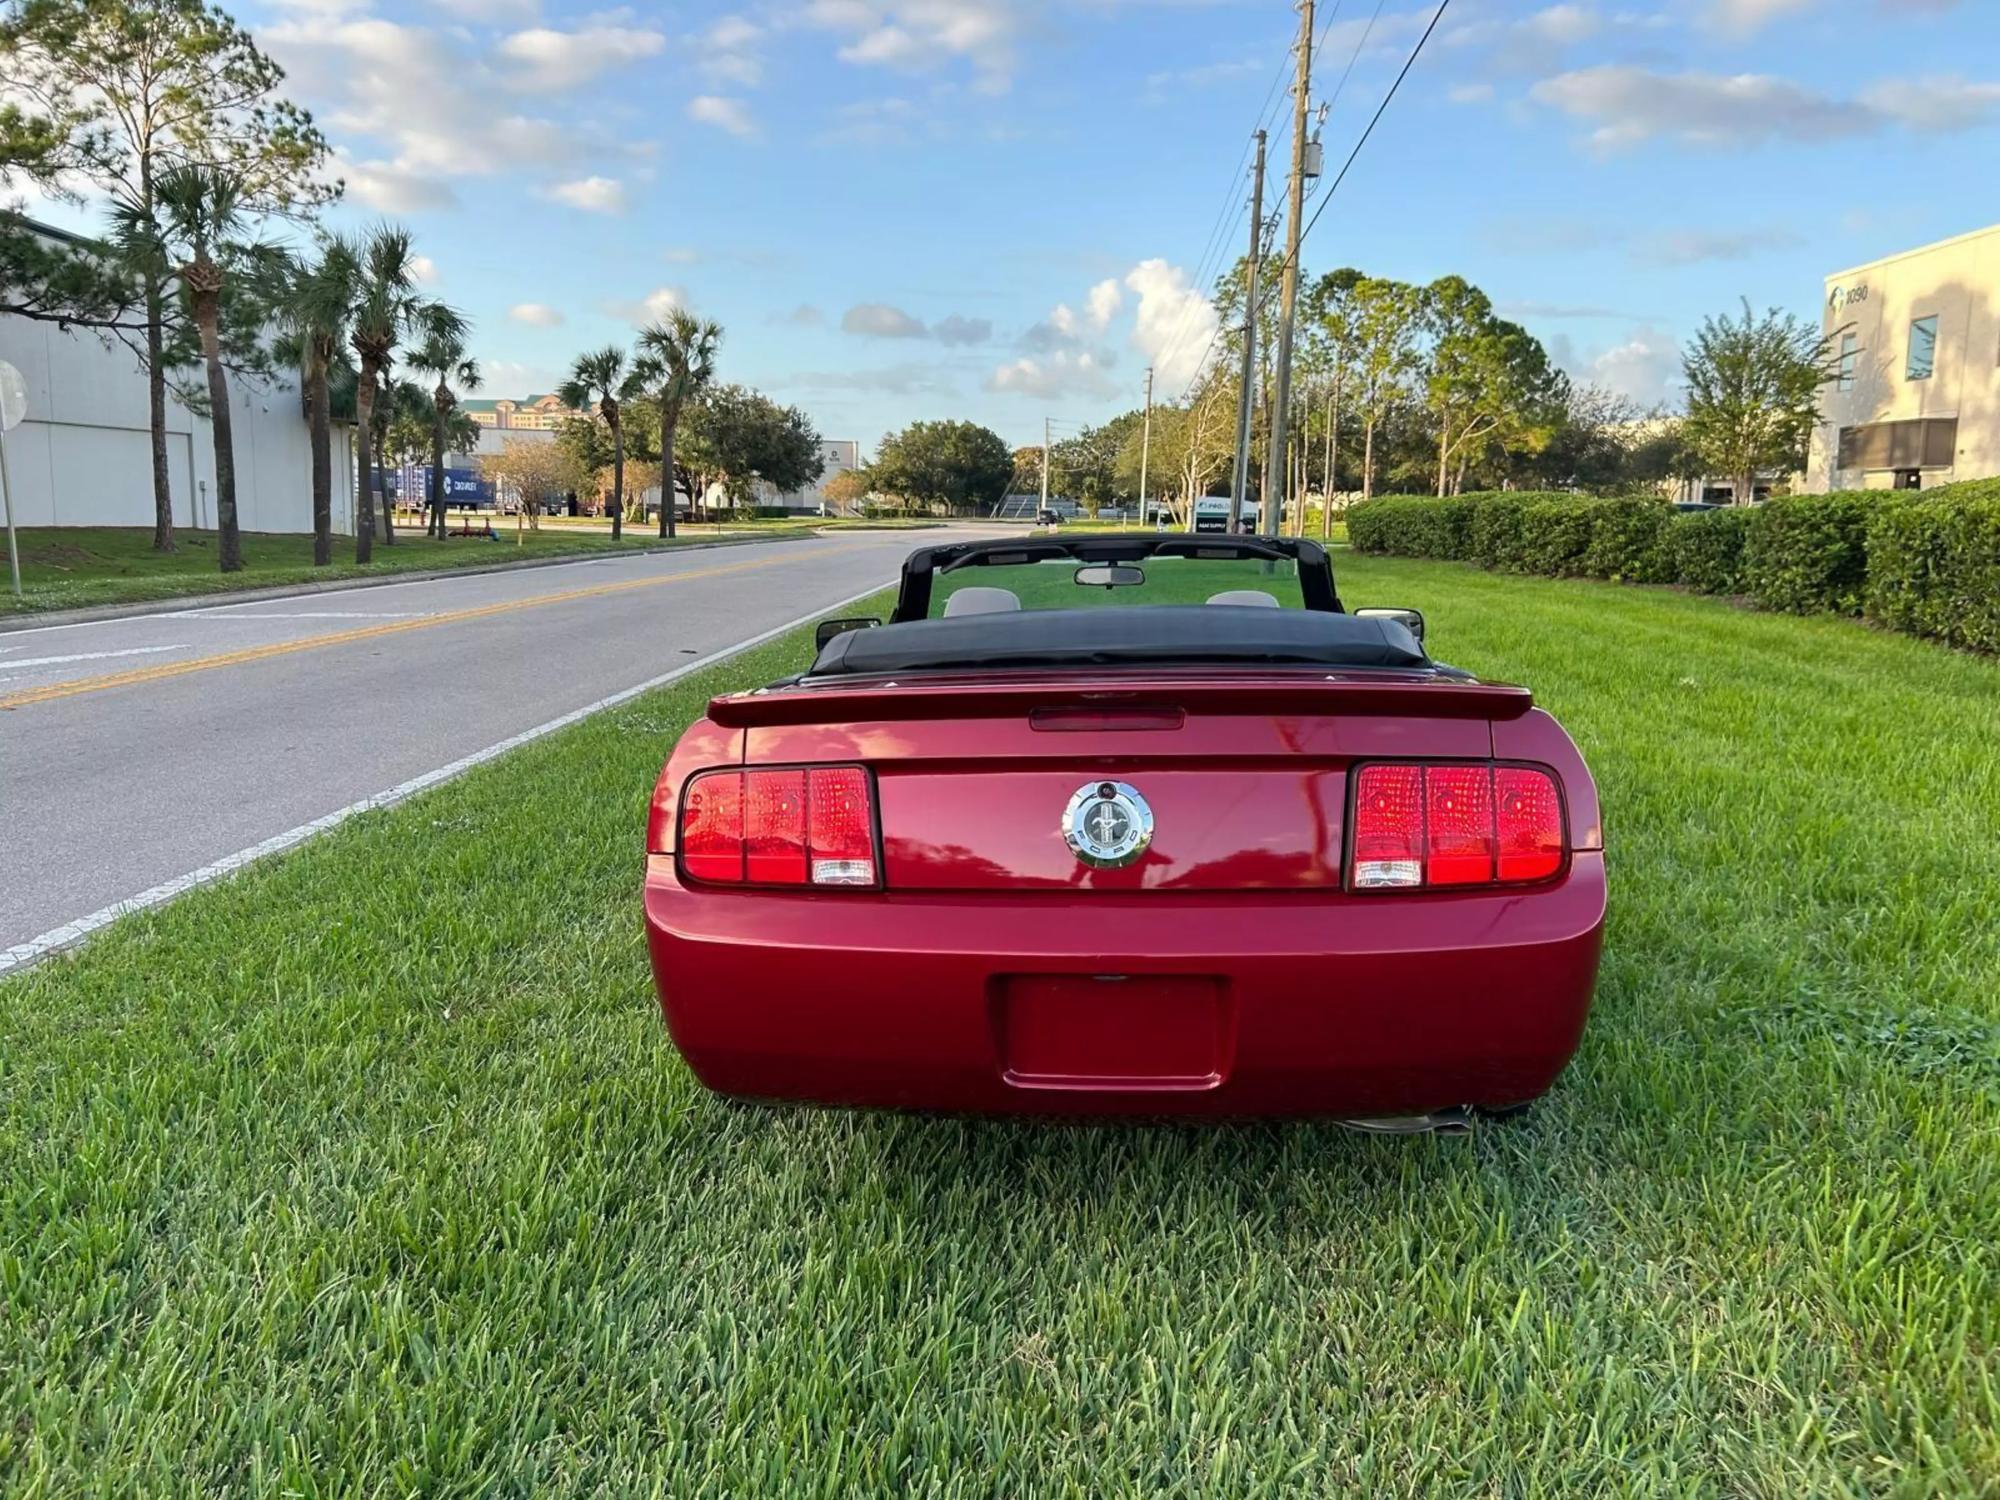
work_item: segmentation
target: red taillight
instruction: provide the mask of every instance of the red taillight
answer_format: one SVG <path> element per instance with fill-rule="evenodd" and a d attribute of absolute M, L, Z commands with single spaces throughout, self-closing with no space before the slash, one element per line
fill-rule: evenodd
<path fill-rule="evenodd" d="M 1494 879 L 1495 826 L 1492 772 L 1486 766 L 1432 766 L 1424 771 L 1426 790 L 1426 883 L 1436 886 L 1478 884 Z"/>
<path fill-rule="evenodd" d="M 810 878 L 814 885 L 873 885 L 875 881 L 875 841 L 871 791 L 867 773 L 857 767 L 815 768 L 809 772 L 810 839 Z"/>
<path fill-rule="evenodd" d="M 1553 778 L 1544 772 L 1520 767 L 1502 766 L 1495 769 L 1498 863 L 1498 879 L 1503 882 L 1530 881 L 1547 878 L 1560 870 L 1564 852 L 1564 830 L 1561 803 Z"/>
<path fill-rule="evenodd" d="M 1566 850 L 1562 803 L 1553 774 L 1535 768 L 1484 764 L 1370 764 L 1356 772 L 1349 883 L 1356 890 L 1395 888 L 1450 888 L 1540 881 L 1560 872 Z"/>
<path fill-rule="evenodd" d="M 784 886 L 872 886 L 876 884 L 875 825 L 871 783 L 866 772 L 855 766 L 711 771 L 690 778 L 682 796 L 680 846 L 682 866 L 690 878 L 709 883 Z"/>
<path fill-rule="evenodd" d="M 1422 854 L 1424 829 L 1423 774 L 1421 767 L 1402 765 L 1369 765 L 1360 771 L 1357 784 L 1353 837 L 1353 884 L 1358 888 L 1403 887 L 1422 884 Z"/>

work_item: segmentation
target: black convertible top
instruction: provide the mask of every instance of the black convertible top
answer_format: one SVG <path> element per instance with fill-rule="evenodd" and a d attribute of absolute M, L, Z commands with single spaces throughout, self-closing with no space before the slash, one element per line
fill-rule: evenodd
<path fill-rule="evenodd" d="M 1296 666 L 1424 669 L 1434 666 L 1413 634 L 1398 621 L 1316 611 L 1219 605 L 1165 605 L 1136 608 L 1092 608 L 994 613 L 898 623 L 836 635 L 821 650 L 807 678 L 889 674 L 926 670 L 1123 665 L 1275 664 Z"/>

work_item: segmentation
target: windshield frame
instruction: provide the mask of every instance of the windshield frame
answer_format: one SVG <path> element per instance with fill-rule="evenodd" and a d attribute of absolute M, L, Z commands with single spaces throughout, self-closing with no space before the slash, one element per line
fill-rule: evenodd
<path fill-rule="evenodd" d="M 896 605 L 888 623 L 909 623 L 928 619 L 934 578 L 939 574 L 980 567 L 1009 567 L 1055 561 L 1090 563 L 1142 562 L 1152 557 L 1183 557 L 1207 560 L 1262 560 L 1295 562 L 1305 610 L 1346 614 L 1337 592 L 1330 557 L 1318 542 L 1301 538 L 1152 535 L 1140 536 L 1033 537 L 964 543 L 916 549 L 904 562 Z"/>

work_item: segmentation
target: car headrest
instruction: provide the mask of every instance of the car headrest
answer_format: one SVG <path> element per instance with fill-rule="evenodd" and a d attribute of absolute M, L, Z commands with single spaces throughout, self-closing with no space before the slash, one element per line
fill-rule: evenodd
<path fill-rule="evenodd" d="M 1215 594 L 1205 601 L 1209 605 L 1280 608 L 1279 601 L 1269 593 L 1257 590 L 1233 590 Z"/>
<path fill-rule="evenodd" d="M 1002 588 L 983 586 L 966 586 L 958 589 L 948 597 L 943 613 L 944 619 L 968 615 L 1002 613 L 1019 611 L 1021 607 L 1019 599 L 1012 591 Z"/>

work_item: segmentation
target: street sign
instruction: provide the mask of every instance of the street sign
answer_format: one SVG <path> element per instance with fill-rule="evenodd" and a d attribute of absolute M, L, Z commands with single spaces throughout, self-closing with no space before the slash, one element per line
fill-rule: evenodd
<path fill-rule="evenodd" d="M 4 507 L 9 556 L 12 593 L 18 599 L 22 594 L 16 537 L 11 502 L 11 488 L 7 468 L 4 434 L 17 426 L 25 417 L 27 406 L 26 383 L 17 368 L 0 360 L 0 507 Z"/>

